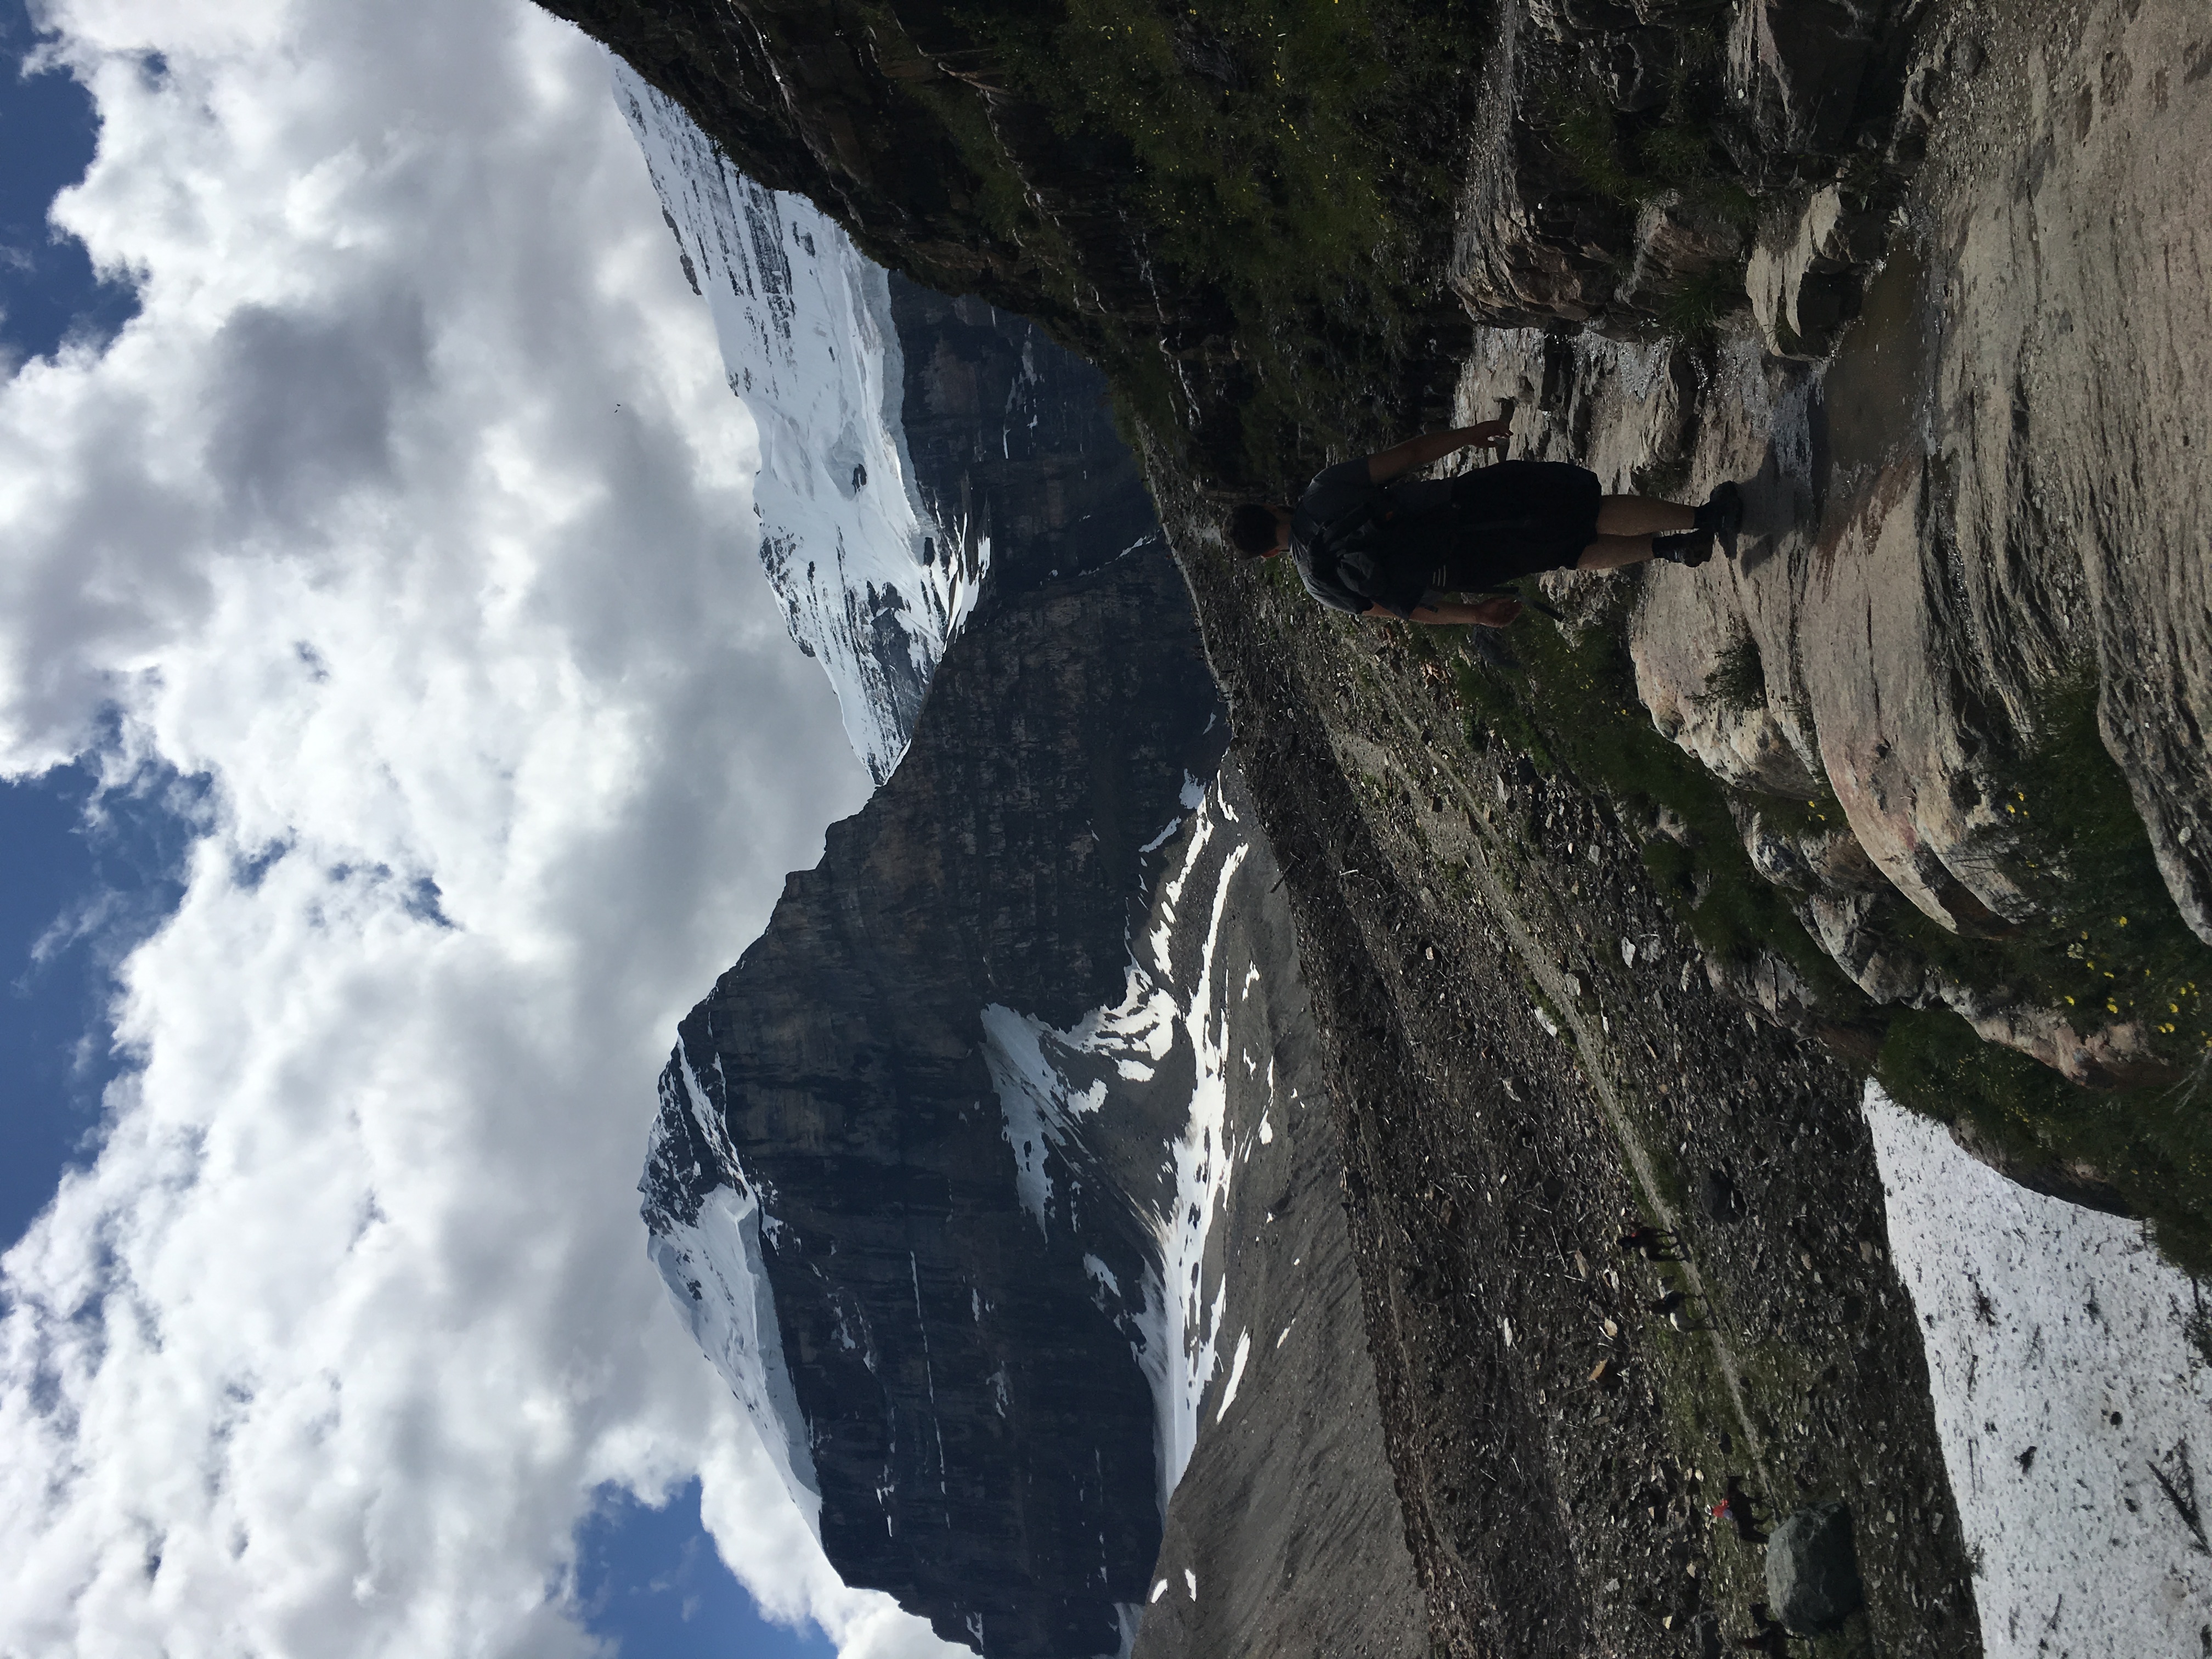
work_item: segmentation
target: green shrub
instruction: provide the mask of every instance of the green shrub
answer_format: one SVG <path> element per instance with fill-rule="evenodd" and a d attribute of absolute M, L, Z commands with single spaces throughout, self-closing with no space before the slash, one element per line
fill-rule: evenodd
<path fill-rule="evenodd" d="M 1695 841 L 1688 848 L 1661 837 L 1648 843 L 1643 855 L 1663 896 L 1706 951 L 1718 958 L 1747 964 L 1769 950 L 1790 965 L 1825 1016 L 1844 1024 L 1869 1018 L 1867 1000 L 1803 928 L 1785 896 L 1758 876 L 1741 841 L 1725 788 L 1710 772 L 1656 729 L 1637 696 L 1624 637 L 1631 583 L 1620 580 L 1613 609 L 1589 625 L 1571 629 L 1528 615 L 1508 635 L 1516 665 L 1512 670 L 1480 674 L 1462 665 L 1460 684 L 1463 703 L 1492 730 L 1526 729 L 1533 737 L 1515 741 L 1573 774 L 1588 787 L 1611 795 L 1632 816 L 1665 805 L 1684 818 Z M 1812 813 L 1832 803 L 1814 802 L 1805 810 Z M 1761 797 L 1762 811 L 1778 805 Z"/>
<path fill-rule="evenodd" d="M 1768 699 L 1762 658 L 1755 639 L 1743 634 L 1722 650 L 1705 681 L 1705 695 L 1723 708 L 1744 714 L 1765 707 Z"/>
<path fill-rule="evenodd" d="M 1480 13 L 1464 0 L 1416 9 L 1387 0 L 1220 0 L 1203 9 L 1149 0 L 1050 0 L 1024 7 L 979 1 L 955 15 L 988 46 L 1011 90 L 1041 107 L 1060 143 L 1093 157 L 1102 193 L 1121 198 L 1124 222 L 1145 226 L 1149 280 L 1163 295 L 1218 297 L 1250 391 L 1219 413 L 1238 435 L 1208 441 L 1237 449 L 1249 476 L 1262 480 L 1320 454 L 1365 446 L 1393 424 L 1404 364 L 1425 349 L 1461 157 L 1453 138 L 1473 91 Z M 1160 434 L 1187 434 L 1167 357 L 1176 343 L 1135 335 L 1107 342 L 1107 371 L 1117 381 L 1140 371 L 1152 380 L 1133 400 Z M 995 168 L 1014 177 L 1003 153 Z"/>

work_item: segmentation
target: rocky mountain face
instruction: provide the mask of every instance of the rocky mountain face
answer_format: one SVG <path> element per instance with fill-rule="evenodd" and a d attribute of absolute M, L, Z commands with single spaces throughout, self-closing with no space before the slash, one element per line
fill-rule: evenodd
<path fill-rule="evenodd" d="M 858 817 L 832 827 L 821 866 L 791 877 L 767 933 L 682 1024 L 647 1191 L 648 1225 L 663 1239 L 696 1227 L 702 1203 L 724 1186 L 761 1205 L 760 1256 L 801 1429 L 782 1425 L 808 1455 L 824 1549 L 850 1583 L 889 1589 L 947 1637 L 999 1655 L 1100 1655 L 1122 1645 L 1118 1607 L 1142 1603 L 1161 1521 L 1152 1390 L 1124 1333 L 1096 1306 L 1103 1277 L 1138 1285 L 1148 1239 L 1125 1202 L 1062 1176 L 1064 1200 L 1100 1209 L 1084 1234 L 1049 1237 L 1023 1205 L 982 1014 L 991 1006 L 1061 1029 L 1121 997 L 1144 846 L 1181 815 L 1185 776 L 1210 774 L 1225 738 L 1171 560 L 1157 547 L 999 608 L 941 670 L 917 747 Z M 1072 651 L 1086 636 L 1114 648 Z"/>
<path fill-rule="evenodd" d="M 644 1185 L 654 1255 L 705 1349 L 723 1369 L 847 1582 L 888 1590 L 947 1638 L 990 1655 L 1060 1658 L 1126 1651 L 1145 1607 L 1174 1591 L 1180 1620 L 1146 1650 L 1177 1655 L 1240 1627 L 1279 1632 L 1289 1652 L 1414 1653 L 1419 1605 L 1395 1527 L 1371 1379 L 1356 1329 L 1328 1312 L 1352 1291 L 1334 1141 L 1278 881 L 1234 771 L 1215 777 L 1227 735 L 1177 568 L 1156 538 L 1089 573 L 988 599 L 943 663 L 906 760 L 858 817 L 832 828 L 821 866 L 791 878 L 767 933 L 682 1024 Z M 1370 1595 L 1345 1605 L 1318 1577 L 1304 1596 L 1277 1596 L 1285 1522 L 1303 1515 L 1364 1528 Z M 1163 1520 L 1256 1479 L 1279 1500 L 1205 1532 L 1203 1598 L 1175 1571 L 1155 1595 Z M 1234 1431 L 1238 1443 L 1206 1455 L 1232 1473 L 1188 1498 L 1180 1480 L 1195 1449 Z M 1299 1385 L 1326 1376 L 1335 1408 L 1314 1423 Z"/>
<path fill-rule="evenodd" d="M 949 298 L 889 272 L 890 307 L 902 363 L 901 428 L 921 502 L 947 543 L 939 556 L 958 567 L 988 570 L 991 592 L 1005 599 L 1100 566 L 1159 532 L 1134 455 L 1114 431 L 1107 384 L 1097 369 L 1056 345 L 1036 324 L 973 298 Z"/>

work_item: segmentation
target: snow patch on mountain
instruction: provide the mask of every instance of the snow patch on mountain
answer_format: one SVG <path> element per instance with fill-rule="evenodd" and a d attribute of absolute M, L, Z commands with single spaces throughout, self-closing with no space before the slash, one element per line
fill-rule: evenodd
<path fill-rule="evenodd" d="M 773 1245 L 776 1224 L 766 1212 L 757 1183 L 747 1180 L 683 1048 L 678 1047 L 686 1113 L 735 1180 L 717 1185 L 699 1200 L 696 1216 L 688 1222 L 672 1218 L 665 1229 L 648 1232 L 648 1251 L 683 1318 L 746 1412 L 806 1522 L 819 1540 L 821 1498 L 805 1422 L 792 1382 L 763 1255 L 763 1230 Z M 647 1167 L 661 1158 L 665 1131 L 655 1122 Z"/>
<path fill-rule="evenodd" d="M 840 227 L 803 198 L 767 189 L 738 172 L 679 108 L 617 58 L 611 64 L 616 99 L 637 138 L 688 279 L 710 307 L 730 386 L 754 419 L 761 468 L 754 486 L 762 563 L 781 599 L 791 637 L 828 672 L 852 745 L 880 784 L 902 757 L 936 664 L 977 599 L 990 557 L 988 539 L 933 522 L 916 486 L 902 418 L 904 374 L 884 271 L 860 253 Z"/>
<path fill-rule="evenodd" d="M 1157 1460 L 1162 1511 L 1195 1449 L 1202 1395 L 1217 1372 L 1227 1302 L 1226 1276 L 1215 1270 L 1209 1290 L 1206 1256 L 1214 1223 L 1225 1207 L 1237 1161 L 1230 1145 L 1231 969 L 1219 960 L 1223 919 L 1249 848 L 1233 826 L 1226 830 L 1234 843 L 1214 862 L 1208 849 L 1237 817 L 1218 791 L 1188 779 L 1183 803 L 1192 814 L 1188 840 L 1155 900 L 1156 923 L 1127 966 L 1124 995 L 1115 1006 L 1093 1010 L 1066 1031 L 998 1004 L 984 1010 L 985 1058 L 997 1092 L 1023 1204 L 1048 1237 L 1056 1226 L 1080 1237 L 1084 1223 L 1079 1190 L 1057 1191 L 1048 1170 L 1048 1153 L 1057 1153 L 1064 1168 L 1090 1121 L 1113 1109 L 1114 1083 L 1149 1084 L 1178 1048 L 1189 1054 L 1194 1080 L 1180 1132 L 1162 1150 L 1158 1197 L 1118 1195 L 1136 1208 L 1151 1238 L 1143 1284 L 1126 1297 L 1110 1276 L 1094 1273 L 1106 1303 L 1129 1334 L 1135 1356 L 1153 1391 Z M 1194 906 L 1193 926 L 1177 926 L 1185 903 Z M 1178 934 L 1185 942 L 1182 975 L 1176 963 Z"/>

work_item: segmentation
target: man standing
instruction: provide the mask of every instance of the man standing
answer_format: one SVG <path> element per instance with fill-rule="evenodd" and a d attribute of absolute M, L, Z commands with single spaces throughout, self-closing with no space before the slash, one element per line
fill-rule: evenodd
<path fill-rule="evenodd" d="M 1308 590 L 1324 605 L 1341 611 L 1429 623 L 1503 626 L 1519 613 L 1520 602 L 1503 594 L 1466 603 L 1444 599 L 1444 593 L 1481 593 L 1515 579 L 1551 569 L 1613 570 L 1657 557 L 1690 567 L 1705 562 L 1717 538 L 1730 550 L 1741 519 L 1741 491 L 1724 483 L 1701 507 L 1630 495 L 1604 495 L 1595 474 L 1572 464 L 1506 460 L 1445 480 L 1407 479 L 1405 475 L 1463 448 L 1480 446 L 1503 451 L 1510 432 L 1505 422 L 1493 422 L 1413 438 L 1374 455 L 1328 466 L 1313 478 L 1296 509 L 1247 502 L 1232 511 L 1224 530 L 1231 544 L 1249 556 L 1271 557 L 1290 550 Z"/>

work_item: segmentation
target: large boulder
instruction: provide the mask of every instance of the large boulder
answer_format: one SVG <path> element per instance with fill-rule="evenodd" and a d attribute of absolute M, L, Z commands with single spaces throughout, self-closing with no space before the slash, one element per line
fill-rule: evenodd
<path fill-rule="evenodd" d="M 1767 348 L 1778 356 L 1814 360 L 1830 353 L 1844 325 L 1857 314 L 1865 275 L 1881 255 L 1886 228 L 1881 215 L 1832 183 L 1814 192 L 1796 218 L 1770 222 L 1756 242 L 1747 275 L 1747 290 Z"/>
<path fill-rule="evenodd" d="M 1766 1546 L 1765 1574 L 1769 1605 L 1774 1617 L 1794 1631 L 1810 1633 L 1834 1629 L 1863 1604 L 1863 1585 L 1856 1562 L 1850 1511 L 1844 1504 L 1830 1501 L 1795 1512 L 1773 1530 Z"/>

